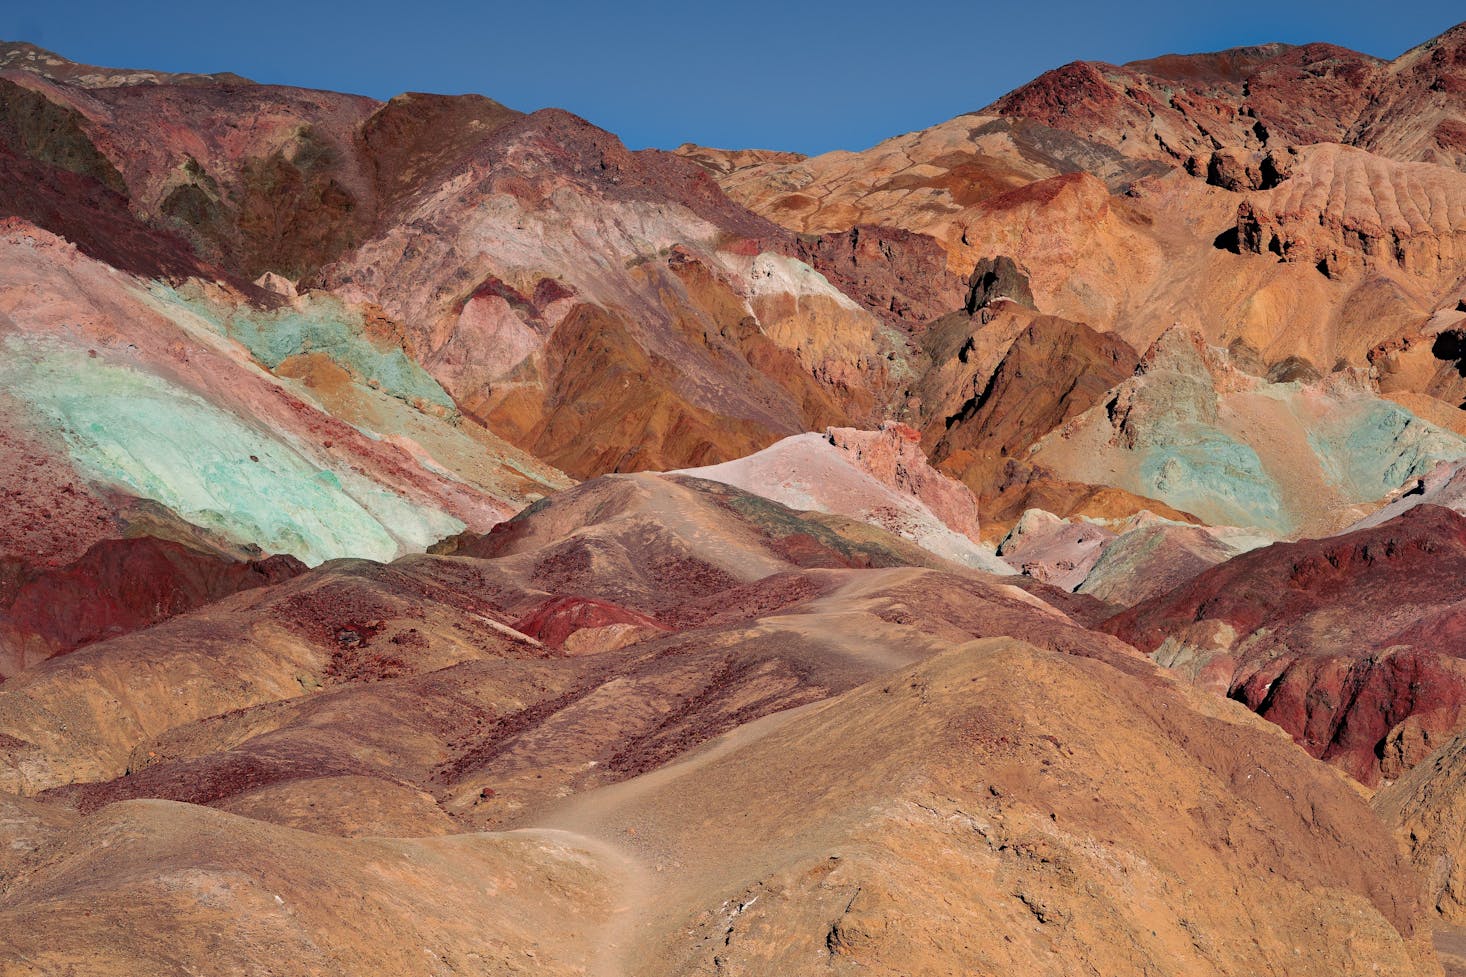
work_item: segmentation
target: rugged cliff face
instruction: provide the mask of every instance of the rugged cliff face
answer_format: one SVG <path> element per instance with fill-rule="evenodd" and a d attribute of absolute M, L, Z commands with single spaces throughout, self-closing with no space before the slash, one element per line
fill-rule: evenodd
<path fill-rule="evenodd" d="M 1299 150 L 1288 177 L 1275 188 L 1253 196 L 1239 205 L 1237 231 L 1239 248 L 1258 254 L 1273 254 L 1285 261 L 1311 264 L 1330 278 L 1361 278 L 1371 273 L 1418 280 L 1427 292 L 1455 286 L 1463 263 L 1459 239 L 1462 214 L 1466 212 L 1466 174 L 1438 166 L 1397 162 L 1360 150 L 1334 145 L 1318 145 Z"/>

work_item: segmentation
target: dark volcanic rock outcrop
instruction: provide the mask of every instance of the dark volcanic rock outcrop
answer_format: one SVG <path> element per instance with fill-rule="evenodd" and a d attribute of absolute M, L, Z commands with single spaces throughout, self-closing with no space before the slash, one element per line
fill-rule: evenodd
<path fill-rule="evenodd" d="M 1034 301 L 1027 277 L 1011 258 L 1003 255 L 978 262 L 968 279 L 968 292 L 965 305 L 966 312 L 971 316 L 995 301 L 1004 299 L 1032 308 Z"/>

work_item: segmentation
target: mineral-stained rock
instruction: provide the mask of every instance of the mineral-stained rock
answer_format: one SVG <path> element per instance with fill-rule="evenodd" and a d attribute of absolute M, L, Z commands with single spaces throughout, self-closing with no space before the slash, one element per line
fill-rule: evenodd
<path fill-rule="evenodd" d="M 998 555 L 1024 575 L 1072 592 L 1083 582 L 1107 545 L 1117 537 L 1106 525 L 1081 518 L 1066 520 L 1037 508 L 1025 510 L 997 548 Z"/>
<path fill-rule="evenodd" d="M 1084 578 L 1075 588 L 1077 592 L 1092 595 L 1112 605 L 1131 606 L 1147 598 L 1172 591 L 1196 575 L 1262 540 L 1244 536 L 1236 543 L 1206 527 L 1174 523 L 1140 514 L 1119 528 L 1124 529 L 1112 543 L 1107 544 Z"/>
<path fill-rule="evenodd" d="M 82 645 L 139 629 L 237 592 L 289 579 L 305 569 L 302 563 L 290 556 L 276 556 L 261 560 L 237 561 L 206 553 L 169 541 L 145 537 L 98 542 L 72 563 L 56 569 L 17 567 L 8 586 L 0 585 L 0 679 L 49 656 L 69 652 Z"/>
<path fill-rule="evenodd" d="M 1459 582 L 1466 569 L 1466 518 L 1436 505 L 1418 505 L 1387 522 L 1334 537 L 1263 547 L 1206 570 L 1171 592 L 1145 600 L 1102 626 L 1199 684 L 1239 700 L 1287 730 L 1310 753 L 1336 765 L 1367 785 L 1377 784 L 1385 773 L 1396 775 L 1421 755 L 1407 740 L 1451 733 L 1466 695 L 1466 663 L 1460 638 L 1466 623 Z"/>
<path fill-rule="evenodd" d="M 904 662 L 934 641 L 1019 631 L 1040 644 L 1135 665 L 1141 659 L 1121 642 L 1083 629 L 1043 599 L 982 574 L 967 572 L 907 541 L 848 517 L 798 512 L 722 484 L 694 477 L 643 475 L 600 478 L 538 504 L 485 536 L 460 538 L 451 557 L 414 557 L 388 565 L 341 560 L 273 587 L 251 590 L 136 633 L 95 643 L 22 672 L 0 685 L 0 785 L 29 792 L 89 780 L 66 796 L 87 809 L 118 799 L 154 795 L 222 805 L 242 792 L 307 780 L 379 774 L 449 791 L 473 818 L 499 818 L 626 747 L 624 722 L 637 715 L 646 750 L 656 754 L 857 683 L 882 661 Z M 512 723 L 486 739 L 465 733 L 461 713 L 473 701 L 490 702 L 497 717 L 580 689 L 553 712 L 573 727 L 583 695 L 644 665 L 649 677 L 623 715 L 590 745 L 571 737 L 575 757 L 514 753 L 512 770 L 534 767 L 515 791 L 500 782 L 496 803 L 482 806 L 469 795 L 491 784 L 490 761 L 512 736 Z M 856 652 L 833 652 L 815 636 L 849 625 Z M 165 730 L 192 726 L 188 745 L 147 742 Z M 666 719 L 679 694 L 701 703 Z M 810 617 L 761 625 L 757 619 L 803 614 Z M 125 699 L 109 691 L 118 680 L 130 683 Z M 462 676 L 426 677 L 462 665 Z M 458 771 L 431 782 L 435 766 Z M 123 773 L 159 764 L 146 778 Z M 215 723 L 209 717 L 242 710 L 237 717 Z M 323 722 L 337 730 L 322 747 Z M 394 743 L 384 760 L 375 743 Z M 541 782 L 547 764 L 562 772 Z"/>
<path fill-rule="evenodd" d="M 872 227 L 801 238 L 729 202 L 703 168 L 669 153 L 628 151 L 615 137 L 557 109 L 523 115 L 482 97 L 409 94 L 387 101 L 214 79 L 108 76 L 105 83 L 54 58 L 16 50 L 0 87 L 0 162 L 17 176 L 0 209 L 72 237 L 84 251 L 139 273 L 223 279 L 270 305 L 280 289 L 248 283 L 289 279 L 300 290 L 334 289 L 390 335 L 472 417 L 489 423 L 528 450 L 549 454 L 574 474 L 707 463 L 745 454 L 786 435 L 832 423 L 875 424 L 892 392 L 886 373 L 906 355 L 905 343 L 884 326 L 912 328 L 961 304 L 962 290 L 939 245 L 918 232 Z M 587 320 L 614 339 L 604 352 L 642 382 L 625 397 L 579 390 L 584 365 L 572 354 Z"/>
<path fill-rule="evenodd" d="M 1160 500 L 1213 524 L 1247 527 L 1275 537 L 1300 532 L 1329 533 L 1353 523 L 1384 493 L 1463 451 L 1460 436 L 1426 422 L 1374 393 L 1366 377 L 1351 370 L 1333 374 L 1312 384 L 1270 382 L 1235 369 L 1224 352 L 1185 329 L 1172 329 L 1159 338 L 1142 358 L 1133 377 L 1116 387 L 1105 399 L 1036 442 L 1026 460 L 1068 480 L 1111 485 Z"/>
<path fill-rule="evenodd" d="M 963 304 L 961 280 L 946 269 L 946 255 L 938 242 L 925 235 L 897 228 L 878 226 L 857 226 L 844 233 L 828 233 L 800 237 L 796 252 L 803 261 L 818 269 L 873 313 L 892 323 L 916 327 Z"/>
<path fill-rule="evenodd" d="M 1379 794 L 1441 914 L 1461 913 L 1455 737 L 1466 714 L 1466 517 L 1460 516 L 1466 360 L 1458 29 L 1389 64 L 1325 44 L 1061 67 L 990 107 L 858 152 L 631 151 L 613 135 L 555 108 L 524 114 L 479 96 L 402 95 L 388 101 L 199 76 L 81 66 L 24 44 L 0 49 L 0 973 L 551 974 L 1264 974 L 1436 975 L 1417 879 L 1339 767 Z M 1242 549 L 1349 526 L 1342 536 Z"/>
<path fill-rule="evenodd" d="M 1390 63 L 1326 44 L 1268 45 L 1197 55 L 1170 55 L 1122 66 L 1079 61 L 1047 73 L 983 110 L 870 148 L 798 160 L 752 160 L 717 173 L 726 192 L 763 216 L 796 230 L 828 232 L 868 223 L 903 228 L 932 236 L 947 249 L 951 269 L 966 276 L 977 263 L 1007 255 L 1026 271 L 1036 309 L 1116 333 L 1141 350 L 1177 320 L 1222 347 L 1242 338 L 1263 355 L 1265 368 L 1294 355 L 1326 370 L 1341 359 L 1360 366 L 1370 348 L 1412 334 L 1466 269 L 1455 255 L 1458 225 L 1441 205 L 1443 188 L 1460 174 L 1454 145 L 1461 114 L 1451 94 L 1462 33 L 1460 27 Z M 1309 194 L 1320 198 L 1292 209 L 1281 204 Z"/>
<path fill-rule="evenodd" d="M 12 219 L 0 223 L 0 299 L 8 327 L 0 337 L 0 444 L 0 487 L 7 501 L 0 509 L 0 552 L 39 567 L 69 564 L 96 542 L 126 535 L 128 500 L 146 499 L 199 528 L 241 547 L 291 554 L 310 563 L 350 554 L 389 559 L 463 528 L 485 530 L 552 486 L 568 484 L 564 477 L 469 421 L 452 418 L 452 401 L 390 336 L 376 335 L 365 315 L 325 296 L 287 306 L 259 306 L 226 286 L 167 286 L 120 273 L 34 225 Z"/>
<path fill-rule="evenodd" d="M 1096 960 L 1177 961 L 1167 973 L 1299 965 L 1293 949 L 1306 936 L 1327 973 L 1431 973 L 1420 901 L 1398 853 L 1353 792 L 1239 707 L 1184 689 L 1115 640 L 1083 629 L 1035 598 L 991 581 L 899 565 L 898 542 L 882 534 L 863 542 L 744 494 L 680 476 L 602 478 L 525 512 L 474 557 L 411 557 L 390 567 L 339 563 L 164 623 L 150 633 L 95 644 L 0 687 L 7 761 L 54 789 L 4 825 L 26 850 L 0 901 L 10 934 L 66 927 L 65 945 L 20 936 L 3 949 L 32 961 L 102 954 L 111 972 L 144 972 L 162 957 L 194 959 L 193 926 L 210 927 L 209 961 L 249 957 L 290 975 L 324 963 L 322 928 L 367 889 L 392 894 L 380 926 L 332 940 L 369 973 L 400 972 L 403 906 L 436 953 L 472 972 L 502 972 L 532 939 L 536 971 L 612 968 L 654 974 L 774 965 L 796 973 L 840 960 L 916 973 L 933 960 L 1034 970 L 1053 958 Z M 618 603 L 690 631 L 588 655 L 555 656 L 501 620 L 519 606 L 542 606 L 548 586 Z M 173 904 L 178 873 L 228 881 L 210 901 Z M 862 553 L 898 563 L 885 569 L 798 570 Z M 124 701 L 108 693 L 112 675 L 137 674 L 141 657 L 151 664 Z M 441 837 L 456 824 L 518 830 Z M 452 921 L 489 913 L 470 933 Z M 1277 872 L 1254 871 L 1264 854 L 1277 858 Z M 150 926 L 115 927 L 142 912 Z M 383 830 L 418 837 L 381 842 Z"/>
<path fill-rule="evenodd" d="M 650 616 L 606 601 L 582 597 L 555 597 L 514 623 L 515 629 L 555 649 L 566 649 L 579 654 L 611 649 L 636 642 L 669 629 Z"/>
<path fill-rule="evenodd" d="M 1005 115 L 1029 118 L 1118 148 L 1128 155 L 1184 160 L 1189 154 L 1206 154 L 1220 146 L 1248 148 L 1284 143 L 1343 141 L 1384 65 L 1374 58 L 1328 44 L 1293 46 L 1273 44 L 1198 55 L 1171 55 L 1121 66 L 1079 61 L 1047 73 L 1002 98 L 990 108 Z"/>
<path fill-rule="evenodd" d="M 1145 510 L 1125 519 L 1098 519 L 1080 516 L 1065 520 L 1039 509 L 1030 509 L 1021 516 L 999 548 L 999 555 L 1026 576 L 1093 597 L 1118 610 L 1176 588 L 1200 572 L 1246 550 L 1273 541 L 1241 530 L 1198 526 L 1159 517 Z"/>
<path fill-rule="evenodd" d="M 1440 462 L 1418 477 L 1408 480 L 1386 498 L 1379 510 L 1362 519 L 1351 528 L 1360 529 L 1375 527 L 1390 521 L 1417 506 L 1424 504 L 1444 507 L 1466 515 L 1466 462 L 1449 460 Z"/>

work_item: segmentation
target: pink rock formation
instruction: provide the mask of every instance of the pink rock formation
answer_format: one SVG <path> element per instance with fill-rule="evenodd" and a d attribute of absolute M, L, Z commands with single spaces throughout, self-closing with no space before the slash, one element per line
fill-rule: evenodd
<path fill-rule="evenodd" d="M 857 466 L 887 485 L 917 498 L 950 528 L 976 542 L 980 541 L 977 502 L 967 487 L 933 469 L 920 445 L 920 434 L 914 429 L 898 422 L 887 422 L 877 431 L 864 431 L 851 428 L 828 428 L 825 434 L 830 443 L 850 455 Z"/>
<path fill-rule="evenodd" d="M 736 461 L 679 472 L 735 486 L 796 509 L 838 514 L 875 525 L 910 540 L 940 556 L 992 572 L 1010 572 L 980 541 L 976 500 L 966 487 L 931 468 L 920 448 L 915 430 L 890 422 L 876 432 L 830 428 L 825 435 L 806 434 L 784 439 L 764 450 Z"/>

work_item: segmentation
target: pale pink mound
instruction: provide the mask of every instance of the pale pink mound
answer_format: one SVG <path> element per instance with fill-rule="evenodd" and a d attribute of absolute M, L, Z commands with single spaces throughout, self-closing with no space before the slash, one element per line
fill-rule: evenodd
<path fill-rule="evenodd" d="M 1417 505 L 1426 503 L 1451 509 L 1466 515 L 1466 461 L 1440 461 L 1425 474 L 1408 482 L 1395 492 L 1385 498 L 1379 510 L 1350 527 L 1348 531 L 1352 531 L 1380 526 Z"/>
<path fill-rule="evenodd" d="M 1091 521 L 1080 519 L 1067 520 L 1040 509 L 1030 509 L 1025 511 L 998 548 L 998 554 L 1019 573 L 1072 592 L 1081 585 L 1100 558 L 1106 547 L 1116 539 L 1116 533 Z"/>
<path fill-rule="evenodd" d="M 809 433 L 788 437 L 755 454 L 723 464 L 686 470 L 681 473 L 725 483 L 796 509 L 842 515 L 878 526 L 912 541 L 939 556 L 989 572 L 1010 574 L 1014 571 L 976 541 L 978 526 L 976 502 L 968 488 L 931 469 L 908 427 L 890 424 L 875 432 L 831 428 L 825 435 Z"/>
<path fill-rule="evenodd" d="M 831 444 L 847 453 L 854 464 L 888 486 L 917 498 L 948 527 L 976 542 L 980 541 L 977 501 L 967 486 L 933 469 L 920 445 L 920 433 L 907 425 L 896 422 L 885 422 L 879 431 L 864 431 L 852 428 L 832 427 L 827 429 L 826 438 Z"/>

